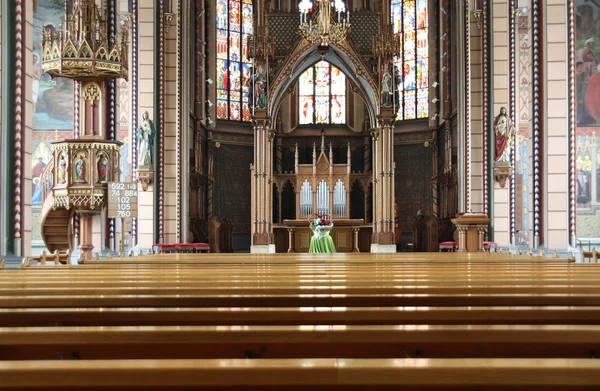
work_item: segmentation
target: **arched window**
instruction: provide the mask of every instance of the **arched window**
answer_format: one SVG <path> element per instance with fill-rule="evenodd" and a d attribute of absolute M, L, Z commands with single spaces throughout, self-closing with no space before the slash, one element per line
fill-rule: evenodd
<path fill-rule="evenodd" d="M 217 74 L 217 119 L 251 121 L 251 115 L 249 107 L 248 96 L 250 85 L 250 64 L 247 52 L 247 37 L 252 34 L 253 20 L 253 9 L 252 0 L 217 0 L 216 10 L 217 44 L 217 60 L 216 64 Z"/>
<path fill-rule="evenodd" d="M 407 120 L 419 118 L 425 118 L 429 117 L 428 82 L 428 21 L 427 0 L 392 0 L 391 8 L 394 32 L 400 35 L 401 45 L 401 55 L 395 58 L 395 63 L 401 75 L 401 81 L 399 87 L 399 94 L 400 106 L 397 119 L 402 120 Z"/>
<path fill-rule="evenodd" d="M 326 61 L 320 61 L 313 66 L 307 69 L 299 78 L 299 124 L 303 125 L 310 124 L 346 124 L 346 77 L 338 68 L 330 64 Z"/>

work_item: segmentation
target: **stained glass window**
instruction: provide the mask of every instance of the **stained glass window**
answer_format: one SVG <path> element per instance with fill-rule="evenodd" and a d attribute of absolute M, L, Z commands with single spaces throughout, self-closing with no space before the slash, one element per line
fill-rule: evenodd
<path fill-rule="evenodd" d="M 346 78 L 343 72 L 339 69 L 325 61 L 320 61 L 302 73 L 299 79 L 299 124 L 345 124 L 346 120 Z"/>
<path fill-rule="evenodd" d="M 428 79 L 428 27 L 427 0 L 392 0 L 391 8 L 394 32 L 400 36 L 401 44 L 401 55 L 395 58 L 395 63 L 401 77 L 401 81 L 399 85 L 399 103 L 398 120 L 407 120 L 419 118 L 427 118 L 429 114 Z"/>
<path fill-rule="evenodd" d="M 247 37 L 252 34 L 253 16 L 253 7 L 252 0 L 217 0 L 216 10 L 217 18 L 216 22 L 217 32 L 217 60 L 216 64 L 217 74 L 217 119 L 251 121 L 251 116 L 249 105 L 250 65 L 247 55 Z"/>

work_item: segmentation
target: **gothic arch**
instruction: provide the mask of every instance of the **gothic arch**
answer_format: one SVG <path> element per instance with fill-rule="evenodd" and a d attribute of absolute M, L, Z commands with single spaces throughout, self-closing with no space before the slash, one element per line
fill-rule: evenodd
<path fill-rule="evenodd" d="M 303 39 L 298 45 L 271 86 L 270 91 L 271 100 L 270 113 L 271 117 L 275 118 L 281 104 L 289 88 L 304 71 L 318 61 L 325 60 L 339 68 L 358 89 L 364 100 L 369 114 L 370 127 L 376 127 L 376 116 L 378 112 L 378 85 L 359 57 L 347 44 L 341 45 L 331 44 L 326 51 L 318 49 L 318 44 L 311 45 Z"/>

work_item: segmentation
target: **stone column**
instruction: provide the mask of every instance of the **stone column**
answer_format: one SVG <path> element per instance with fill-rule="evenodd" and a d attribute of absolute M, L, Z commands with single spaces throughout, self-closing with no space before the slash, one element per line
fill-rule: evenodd
<path fill-rule="evenodd" d="M 254 209 L 253 233 L 251 249 L 251 253 L 275 253 L 275 246 L 273 243 L 272 224 L 272 208 L 269 207 L 272 203 L 272 190 L 271 186 L 272 170 L 272 139 L 270 126 L 272 122 L 265 110 L 256 110 L 253 121 L 254 127 L 254 153 L 253 176 L 253 184 L 252 193 Z"/>
<path fill-rule="evenodd" d="M 371 252 L 396 252 L 394 229 L 394 160 L 393 155 L 394 123 L 395 117 L 394 110 L 390 108 L 382 108 L 381 113 L 378 117 L 378 129 L 374 134 L 373 138 L 374 176 L 374 197 L 375 201 L 373 234 L 371 248 Z"/>

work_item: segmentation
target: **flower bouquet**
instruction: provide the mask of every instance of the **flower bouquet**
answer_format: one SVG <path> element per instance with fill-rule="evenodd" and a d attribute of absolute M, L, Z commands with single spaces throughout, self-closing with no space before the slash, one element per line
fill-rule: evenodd
<path fill-rule="evenodd" d="M 333 227 L 333 223 L 331 217 L 327 214 L 320 214 L 314 213 L 309 219 L 309 226 L 313 232 L 315 237 L 321 236 L 322 237 L 327 236 Z"/>

